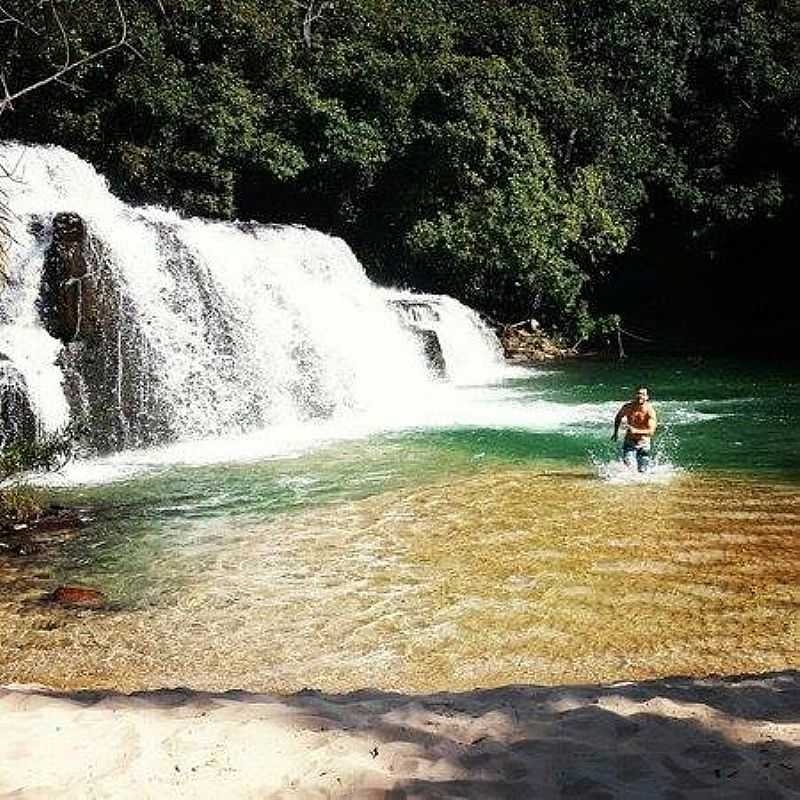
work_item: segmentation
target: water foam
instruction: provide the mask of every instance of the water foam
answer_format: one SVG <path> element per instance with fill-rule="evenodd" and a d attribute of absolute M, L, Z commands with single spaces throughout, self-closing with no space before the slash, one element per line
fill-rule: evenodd
<path fill-rule="evenodd" d="M 531 373 L 527 369 L 506 364 L 497 338 L 482 321 L 477 313 L 448 296 L 420 294 L 386 289 L 383 294 L 389 302 L 404 304 L 406 318 L 423 328 L 433 330 L 439 338 L 447 368 L 448 379 L 454 384 L 465 386 L 486 384 L 500 379 L 524 376 Z"/>
<path fill-rule="evenodd" d="M 305 228 L 210 222 L 154 207 L 131 208 L 111 195 L 104 179 L 92 167 L 62 148 L 0 145 L 0 161 L 17 165 L 7 199 L 13 211 L 10 288 L 0 298 L 0 347 L 23 372 L 36 411 L 45 429 L 62 427 L 70 412 L 57 359 L 63 346 L 43 329 L 36 306 L 49 228 L 55 212 L 79 212 L 93 242 L 98 243 L 103 280 L 119 294 L 119 306 L 130 318 L 130 327 L 104 333 L 105 358 L 117 372 L 116 395 L 94 400 L 102 406 L 115 405 L 122 432 L 110 441 L 134 446 L 148 441 L 134 425 L 147 425 L 150 409 L 159 408 L 168 437 L 184 442 L 164 451 L 179 454 L 189 446 L 196 453 L 232 446 L 235 453 L 252 446 L 261 455 L 288 451 L 331 436 L 350 436 L 385 428 L 390 419 L 409 426 L 429 424 L 429 411 L 444 399 L 443 388 L 427 364 L 420 338 L 398 312 L 394 300 L 412 301 L 430 312 L 447 364 L 447 386 L 483 384 L 509 376 L 496 338 L 471 310 L 451 298 L 385 290 L 372 285 L 350 248 L 341 240 Z M 234 445 L 242 434 L 252 435 L 253 445 Z M 432 415 L 443 422 L 448 415 L 437 409 Z"/>
<path fill-rule="evenodd" d="M 609 484 L 622 485 L 663 484 L 669 483 L 677 477 L 684 473 L 683 469 L 674 465 L 667 460 L 660 460 L 656 456 L 650 467 L 645 472 L 639 472 L 625 464 L 621 459 L 605 461 L 592 461 L 597 476 Z"/>

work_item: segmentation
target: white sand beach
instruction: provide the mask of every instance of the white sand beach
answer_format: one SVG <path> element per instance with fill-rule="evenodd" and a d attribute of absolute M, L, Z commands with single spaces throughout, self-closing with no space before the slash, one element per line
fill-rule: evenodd
<path fill-rule="evenodd" d="M 0 798 L 481 798 L 713 798 L 800 798 L 800 673 L 791 671 L 750 677 L 698 679 L 682 678 L 601 685 L 546 687 L 516 686 L 462 693 L 409 695 L 367 690 L 338 696 L 308 691 L 286 696 L 240 692 L 214 693 L 168 690 L 127 695 L 86 691 L 60 692 L 29 685 L 9 685 L 0 689 Z"/>

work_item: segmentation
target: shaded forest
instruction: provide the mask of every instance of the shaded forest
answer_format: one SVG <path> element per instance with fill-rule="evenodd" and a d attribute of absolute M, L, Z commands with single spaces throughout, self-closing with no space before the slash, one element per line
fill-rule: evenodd
<path fill-rule="evenodd" d="M 4 0 L 0 5 L 0 66 L 5 96 L 63 70 L 62 76 L 0 108 L 0 138 L 66 146 L 94 164 L 127 201 L 167 204 L 192 215 L 310 225 L 348 240 L 374 281 L 427 291 L 447 292 L 503 322 L 533 317 L 572 343 L 601 344 L 620 323 L 635 336 L 625 346 L 700 351 L 788 353 L 800 329 L 793 224 L 800 213 L 800 4 L 795 0 L 552 0 L 546 3 L 506 0 L 190 0 Z M 123 45 L 78 67 L 80 60 L 125 39 Z"/>

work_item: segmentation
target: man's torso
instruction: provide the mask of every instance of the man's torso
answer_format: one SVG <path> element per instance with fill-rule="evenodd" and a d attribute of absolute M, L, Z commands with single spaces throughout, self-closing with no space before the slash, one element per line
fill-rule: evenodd
<path fill-rule="evenodd" d="M 635 403 L 630 403 L 625 406 L 624 415 L 629 427 L 640 429 L 648 429 L 653 414 L 652 407 L 648 402 L 641 406 Z M 626 441 L 638 446 L 648 446 L 650 443 L 650 435 L 633 433 L 629 429 L 626 433 L 625 437 Z"/>

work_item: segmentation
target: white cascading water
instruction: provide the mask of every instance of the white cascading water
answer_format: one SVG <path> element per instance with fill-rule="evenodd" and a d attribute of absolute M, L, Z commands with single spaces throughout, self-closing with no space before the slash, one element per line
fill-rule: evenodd
<path fill-rule="evenodd" d="M 254 430 L 296 428 L 310 420 L 368 418 L 378 427 L 391 426 L 391 419 L 418 418 L 444 387 L 429 368 L 413 327 L 415 313 L 429 315 L 419 326 L 437 332 L 447 367 L 447 382 L 477 385 L 501 378 L 504 368 L 497 341 L 475 314 L 452 298 L 416 295 L 375 287 L 345 242 L 305 228 L 230 224 L 183 218 L 162 208 L 130 208 L 109 193 L 105 180 L 88 164 L 62 148 L 0 144 L 0 162 L 15 174 L 4 186 L 12 213 L 9 285 L 0 295 L 0 349 L 22 373 L 39 423 L 53 431 L 68 422 L 71 407 L 62 387 L 63 375 L 56 361 L 64 345 L 44 331 L 37 308 L 43 262 L 52 218 L 59 212 L 75 212 L 85 220 L 90 238 L 102 245 L 104 261 L 128 313 L 136 322 L 137 364 L 126 363 L 126 341 L 107 343 L 116 355 L 119 393 L 130 369 L 150 370 L 158 379 L 141 388 L 142 395 L 155 392 L 169 422 L 171 439 L 194 440 Z M 417 310 L 398 312 L 398 302 Z M 118 404 L 122 415 L 122 398 L 107 398 Z"/>
<path fill-rule="evenodd" d="M 481 320 L 478 314 L 451 297 L 442 295 L 426 295 L 384 290 L 385 296 L 390 302 L 399 308 L 402 316 L 411 324 L 419 328 L 435 331 L 440 342 L 449 380 L 456 385 L 479 385 L 496 381 L 499 374 L 512 372 L 502 367 L 503 361 L 502 352 L 497 338 Z"/>

